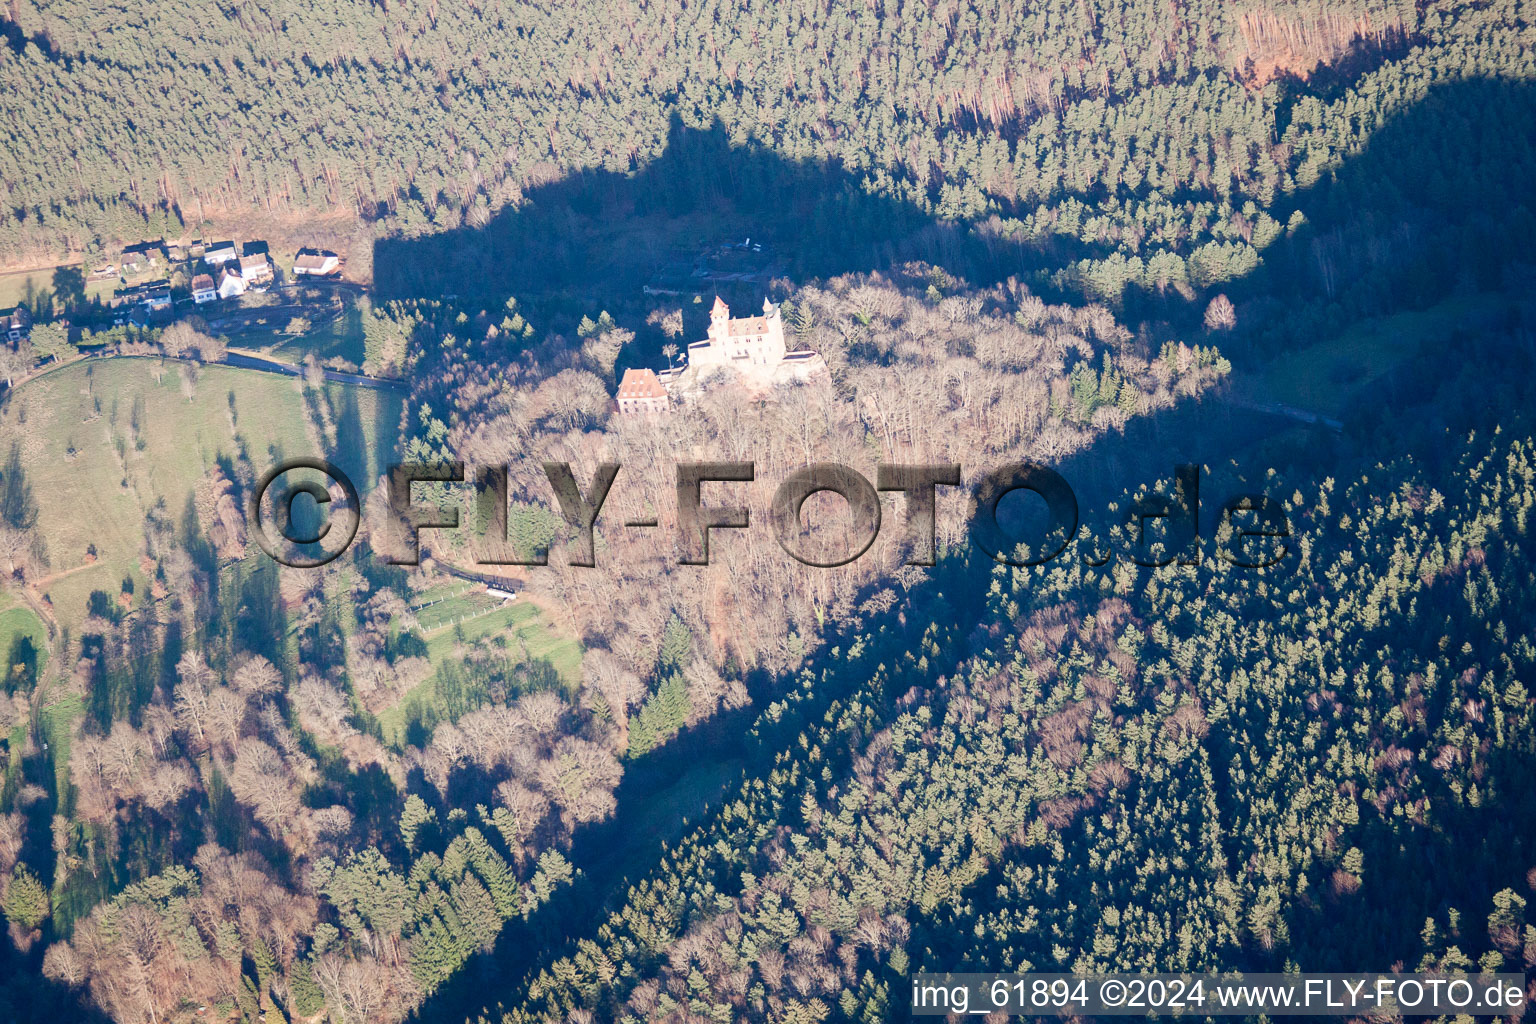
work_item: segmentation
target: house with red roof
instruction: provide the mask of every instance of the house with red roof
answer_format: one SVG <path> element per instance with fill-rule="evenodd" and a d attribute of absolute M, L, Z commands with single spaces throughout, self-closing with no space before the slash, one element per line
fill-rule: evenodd
<path fill-rule="evenodd" d="M 668 392 L 651 369 L 627 369 L 620 383 L 616 397 L 619 413 L 627 415 L 661 414 L 669 411 L 670 401 Z"/>

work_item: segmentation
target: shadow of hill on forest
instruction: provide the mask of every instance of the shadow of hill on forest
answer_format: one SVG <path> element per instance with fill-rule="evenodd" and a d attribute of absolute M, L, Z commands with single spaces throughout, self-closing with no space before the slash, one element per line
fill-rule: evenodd
<path fill-rule="evenodd" d="M 690 129 L 674 117 L 665 151 L 633 172 L 586 170 L 529 189 L 522 205 L 497 212 L 483 227 L 464 227 L 425 237 L 380 239 L 374 250 L 375 289 L 381 299 L 454 295 L 463 303 L 482 302 L 492 309 L 510 295 L 525 303 L 557 296 L 578 300 L 583 311 L 640 299 L 644 283 L 679 250 L 694 251 L 706 246 L 749 239 L 765 246 L 764 264 L 777 257 L 785 262 L 785 273 L 800 279 L 879 267 L 909 259 L 956 260 L 967 236 L 963 226 L 937 223 L 915 204 L 867 192 L 856 175 L 836 163 L 793 160 L 759 146 L 733 146 L 725 128 Z"/>
<path fill-rule="evenodd" d="M 944 259 L 982 250 L 960 226 L 939 224 L 909 204 L 867 195 L 843 169 L 803 165 L 768 152 L 730 149 L 722 132 L 675 132 L 666 154 L 634 175 L 591 172 L 534 190 L 527 207 L 503 213 L 486 226 L 430 238 L 379 242 L 375 266 L 386 297 L 446 293 L 494 297 L 556 291 L 587 296 L 587 310 L 609 302 L 607 288 L 639 288 L 658 262 L 653 252 L 612 247 L 616 233 L 594 229 L 612 218 L 686 217 L 726 238 L 748 233 L 799 251 L 802 274 L 868 271 L 910 258 Z M 1474 80 L 1440 87 L 1377 132 L 1368 148 L 1294 201 L 1310 225 L 1270 247 L 1258 272 L 1224 286 L 1259 310 L 1304 309 L 1303 331 L 1382 309 L 1426 304 L 1456 287 L 1502 288 L 1530 253 L 1536 230 L 1528 232 L 1536 117 L 1510 119 L 1520 112 L 1536 113 L 1536 91 L 1519 83 Z M 491 952 L 475 956 L 424 1003 L 414 1020 L 461 1019 L 514 995 L 539 969 L 597 927 L 635 881 L 656 869 L 666 855 L 659 843 L 622 864 L 603 860 L 615 837 L 647 825 L 629 810 L 675 783 L 700 760 L 748 757 L 748 777 L 772 765 L 772 751 L 747 752 L 728 727 L 748 720 L 741 716 L 703 725 L 632 766 L 620 788 L 617 816 L 577 834 L 572 859 L 577 869 L 603 864 L 525 921 L 509 921 Z M 1124 434 L 1105 435 L 1063 468 L 1087 510 L 1124 487 L 1164 478 L 1176 462 L 1247 463 L 1256 453 L 1288 460 L 1295 479 L 1323 477 L 1371 453 L 1315 427 L 1282 444 L 1272 443 L 1282 422 L 1216 402 L 1191 402 L 1136 422 Z M 1418 897 L 1392 912 L 1391 927 L 1372 932 L 1383 951 L 1453 892 L 1495 875 L 1496 844 L 1484 843 L 1459 863 L 1452 836 L 1441 835 L 1414 855 L 1403 851 L 1400 869 L 1424 873 Z M 978 610 L 991 575 L 982 560 L 949 565 L 949 577 L 913 588 L 913 607 L 943 607 L 962 617 Z M 1400 433 L 1402 409 L 1381 408 L 1360 429 L 1371 445 L 1399 442 L 1377 458 L 1421 450 L 1433 454 L 1442 437 L 1431 419 L 1420 433 Z M 1433 359 L 1415 361 L 1420 398 L 1430 408 L 1444 398 Z M 1266 324 L 1235 337 L 1257 358 L 1286 335 Z M 1314 942 L 1347 946 L 1353 921 L 1344 916 L 1307 922 L 1334 931 Z M 1358 290 L 1342 297 L 1319 253 L 1353 276 Z M 1404 223 L 1437 247 L 1426 253 L 1398 241 Z M 549 234 L 562 220 L 583 230 L 567 241 Z M 1480 366 L 1468 365 L 1456 377 L 1456 401 Z M 968 271 L 973 283 L 1010 270 L 994 259 L 990 272 Z M 1497 417 L 1500 406 L 1462 409 L 1467 416 Z M 1495 347 L 1470 355 L 1495 362 L 1506 355 Z M 895 623 L 901 605 L 868 626 Z M 810 665 L 813 672 L 832 664 L 824 653 Z"/>
<path fill-rule="evenodd" d="M 566 330 L 579 316 L 663 304 L 641 294 L 646 281 L 679 253 L 750 237 L 786 260 L 785 275 L 796 281 L 925 260 L 983 287 L 1016 275 L 1047 298 L 1082 297 L 1082 285 L 1061 285 L 1053 274 L 1080 259 L 1109 257 L 1116 247 L 1057 235 L 1024 242 L 934 217 L 914 202 L 868 191 L 864 174 L 833 161 L 797 160 L 756 144 L 732 145 L 727 128 L 689 129 L 674 116 L 665 150 L 633 171 L 585 170 L 529 188 L 521 205 L 495 213 L 484 225 L 417 237 L 380 239 L 375 245 L 373 270 L 379 299 L 456 296 L 462 306 L 497 309 L 509 296 L 555 320 L 554 329 Z M 1219 290 L 1259 304 L 1250 321 L 1275 322 L 1273 302 L 1301 299 L 1315 307 L 1313 331 L 1395 304 L 1417 308 L 1456 288 L 1502 288 L 1511 261 L 1530 261 L 1536 230 L 1530 200 L 1536 162 L 1529 135 L 1514 128 L 1536 122 L 1536 96 L 1528 85 L 1501 79 L 1474 79 L 1437 85 L 1378 129 L 1365 147 L 1311 185 L 1278 198 L 1272 213 L 1283 224 L 1298 210 L 1306 223 L 1265 248 L 1257 271 L 1203 288 L 1194 302 L 1143 284 L 1129 284 L 1120 297 L 1124 319 L 1165 321 L 1172 332 L 1198 331 L 1205 298 Z M 761 300 L 763 283 L 733 288 L 704 283 L 696 293 L 719 291 L 735 304 Z M 1075 196 L 1088 204 L 1131 197 L 1099 189 Z M 1292 82 L 1284 104 L 1290 112 L 1307 87 Z M 1236 346 L 1267 335 L 1262 329 L 1230 339 Z M 1029 212 L 1002 204 L 1001 216 Z M 690 309 L 692 294 L 671 299 Z M 1174 193 L 1171 201 L 1207 197 Z M 1295 340 L 1268 338 L 1268 348 Z"/>
<path fill-rule="evenodd" d="M 1239 306 L 1239 330 L 1221 344 L 1228 356 L 1266 358 L 1329 335 L 1364 317 L 1428 308 L 1454 294 L 1530 291 L 1536 282 L 1536 119 L 1536 86 L 1503 79 L 1471 79 L 1438 85 L 1378 128 L 1365 147 L 1313 184 L 1276 204 L 1275 217 L 1282 223 L 1298 212 L 1306 221 L 1267 247 L 1255 272 L 1209 290 L 1225 290 Z"/>

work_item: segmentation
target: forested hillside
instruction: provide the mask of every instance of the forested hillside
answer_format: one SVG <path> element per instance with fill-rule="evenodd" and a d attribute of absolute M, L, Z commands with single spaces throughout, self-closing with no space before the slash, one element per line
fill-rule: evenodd
<path fill-rule="evenodd" d="M 750 703 L 749 682 L 775 693 L 777 676 L 819 648 L 823 627 L 892 601 L 888 591 L 864 593 L 889 573 L 914 586 L 898 530 L 882 557 L 833 573 L 791 563 L 766 533 L 702 570 L 676 565 L 669 542 L 627 547 L 605 530 L 602 576 L 575 570 L 559 555 L 513 605 L 434 571 L 436 563 L 474 568 L 473 530 L 431 537 L 429 567 L 410 572 L 381 558 L 379 495 L 370 498 L 362 543 L 319 570 L 280 569 L 257 554 L 240 515 L 266 459 L 294 446 L 346 465 L 370 491 L 388 433 L 370 439 L 352 395 L 310 378 L 292 383 L 303 429 L 262 444 L 232 394 L 222 423 L 197 428 L 212 456 L 181 510 L 161 499 L 145 512 L 138 563 L 117 594 L 96 588 L 51 634 L 46 657 L 8 652 L 6 770 L 0 796 L 0 900 L 15 948 L 116 1020 L 158 1020 L 203 1004 L 251 1018 L 260 1012 L 360 1021 L 398 1020 L 432 996 L 474 953 L 491 948 L 506 922 L 531 918 L 575 877 L 569 854 L 581 831 L 613 816 L 625 773 L 689 728 Z M 580 344 L 540 331 L 509 302 L 495 313 L 446 301 L 396 301 L 364 314 L 369 361 L 409 373 L 403 458 L 494 463 L 513 448 L 574 463 L 585 480 L 596 457 L 630 464 L 608 521 L 657 507 L 664 499 L 628 483 L 661 475 L 677 443 L 758 459 L 766 480 L 749 500 L 764 502 L 772 479 L 816 452 L 844 460 L 1062 456 L 1217 385 L 1229 368 L 1214 345 L 1171 342 L 1147 355 L 1107 308 L 1049 305 L 1020 286 L 976 290 L 932 267 L 913 265 L 896 278 L 849 276 L 792 290 L 784 302 L 799 344 L 818 344 L 831 371 L 811 383 L 744 410 L 729 379 L 713 379 L 685 438 L 612 414 L 608 397 L 618 355 L 635 334 L 604 314 L 581 329 Z M 91 402 L 59 409 L 47 376 L 10 395 L 16 424 L 95 423 L 113 439 L 121 472 L 147 479 L 134 423 Z M 558 542 L 565 527 L 534 495 L 538 461 L 515 465 L 511 541 L 523 548 Z M 45 460 L 15 456 L 0 480 L 9 525 L 31 528 L 50 513 L 32 488 Z M 941 553 L 962 542 L 963 510 L 947 504 L 939 521 Z M 148 334 L 131 343 L 140 359 L 175 341 Z M 181 397 L 192 409 L 199 375 L 183 364 Z M 28 562 L 7 584 L 20 595 L 40 568 Z M 85 484 L 64 478 L 51 487 L 81 502 Z M 822 326 L 849 319 L 862 326 L 856 336 Z M 11 1005 L 32 1005 L 33 992 L 10 988 Z M 926 432 L 941 407 L 947 439 Z M 440 500 L 472 515 L 465 495 Z M 665 812 L 679 831 L 688 809 Z"/>
<path fill-rule="evenodd" d="M 157 4 L 128 11 L 65 0 L 16 0 L 6 22 L 10 45 L 0 52 L 8 146 L 0 170 L 6 188 L 0 249 L 10 260 L 38 260 L 117 241 L 198 232 L 204 219 L 251 210 L 302 215 L 340 209 L 409 233 L 481 224 L 546 182 L 582 169 L 632 170 L 662 153 L 674 118 L 694 128 L 718 124 L 734 145 L 759 145 L 796 161 L 833 161 L 850 170 L 858 187 L 944 218 L 1001 218 L 986 230 L 1033 244 L 1060 239 L 1094 261 L 1082 271 L 1100 294 L 1134 281 L 1157 289 L 1242 275 L 1285 221 L 1284 196 L 1309 187 L 1436 82 L 1531 73 L 1529 14 L 1517 0 L 1493 4 L 1364 0 L 1236 5 L 1208 0 L 896 5 L 750 4 L 618 4 L 591 18 L 574 8 L 516 3 L 444 6 L 433 3 L 235 6 Z"/>
<path fill-rule="evenodd" d="M 32 340 L 0 345 L 13 375 L 0 397 L 0 1018 L 293 1023 L 901 1020 L 912 970 L 1536 969 L 1536 701 L 1532 505 L 1536 500 L 1536 0 L 1117 0 L 540 4 L 422 0 L 114 5 L 14 0 L 0 8 L 0 266 L 112 257 L 118 244 L 258 222 L 352 239 L 346 286 L 312 285 L 345 310 L 366 378 L 326 382 L 311 322 L 285 313 L 284 349 L 310 355 L 299 377 L 211 366 L 233 343 L 188 295 L 173 325 L 120 323 L 92 299 L 30 293 Z M 821 462 L 962 464 L 965 488 L 941 488 L 932 553 L 901 528 L 908 499 L 889 494 L 879 540 L 862 559 L 828 570 L 794 562 L 763 515 L 786 475 Z M 777 310 L 790 352 L 815 353 L 823 368 L 792 384 L 698 370 L 655 417 L 621 413 L 612 397 L 625 369 L 669 369 L 703 331 L 715 278 L 691 279 L 696 252 L 753 251 L 773 270 L 718 279 L 736 313 Z M 242 511 L 265 469 L 290 455 L 320 455 L 352 472 L 363 495 L 358 543 L 322 569 L 282 568 L 259 554 Z M 1000 566 L 970 542 L 971 488 L 986 471 L 1028 459 L 1056 466 L 1079 491 L 1083 539 L 1043 568 Z M 509 466 L 508 547 L 550 558 L 488 581 L 473 490 L 418 484 L 415 502 L 463 514 L 463 528 L 424 531 L 421 567 L 388 561 L 381 467 L 394 460 Z M 751 506 L 754 530 L 715 532 L 710 565 L 680 564 L 674 463 L 753 461 L 757 477 L 710 496 Z M 1125 517 L 1182 462 L 1203 463 L 1202 560 L 1149 568 Z M 1263 492 L 1286 510 L 1288 556 L 1268 569 L 1230 566 L 1218 508 L 1236 492 Z M 549 498 L 545 461 L 569 463 L 584 488 L 603 463 L 621 462 L 588 568 L 570 564 L 571 530 Z M 817 495 L 798 540 L 846 551 L 844 504 Z M 665 264 L 682 265 L 684 285 L 649 289 Z M 278 294 L 237 300 L 253 317 Z"/>
<path fill-rule="evenodd" d="M 1531 603 L 1532 438 L 1522 429 L 1492 427 L 1486 409 L 1449 412 L 1457 427 L 1427 427 L 1418 404 L 1373 424 L 1405 445 L 1402 455 L 1371 465 L 1347 457 L 1314 483 L 1274 478 L 1295 529 L 1282 564 L 1256 572 L 1213 563 L 1140 572 L 1063 565 L 1021 570 L 956 559 L 882 615 L 868 609 L 828 639 L 832 649 L 759 717 L 751 736 L 753 768 L 720 810 L 631 888 L 606 923 L 574 931 L 568 953 L 524 980 L 502 1021 L 905 1020 L 905 976 L 921 970 L 1115 971 L 1320 969 L 1342 963 L 1526 971 L 1536 966 L 1536 839 L 1529 774 L 1536 761 L 1536 715 L 1528 684 L 1536 646 L 1523 623 Z M 1521 334 L 1456 350 L 1530 368 Z M 1431 395 L 1452 404 L 1477 371 Z"/>
<path fill-rule="evenodd" d="M 1105 306 L 1050 305 L 1018 284 L 972 289 L 934 267 L 912 263 L 893 275 L 846 275 L 788 292 L 782 305 L 795 347 L 820 353 L 831 372 L 765 401 L 746 401 L 727 375 L 714 378 L 688 415 L 638 420 L 607 411 L 620 355 L 634 347 L 635 332 L 599 317 L 585 337 L 542 336 L 527 346 L 522 332 L 532 330 L 516 309 L 464 318 L 451 304 L 396 301 L 369 320 L 379 353 L 411 351 L 406 363 L 413 387 L 407 455 L 427 461 L 453 456 L 489 466 L 521 451 L 510 467 L 511 537 L 522 556 L 558 544 L 568 531 L 548 503 L 544 461 L 569 462 L 584 487 L 604 461 L 621 464 L 603 513 L 613 524 L 654 516 L 660 527 L 642 536 L 616 528 L 604 531 L 598 573 L 564 563 L 559 553 L 527 579 L 530 590 L 561 610 L 588 645 L 614 652 L 629 672 L 646 676 L 668 621 L 678 618 L 689 627 L 704 662 L 740 673 L 791 668 L 818 645 L 822 622 L 848 614 L 874 580 L 900 573 L 915 551 L 899 522 L 886 530 L 867 557 L 839 568 L 811 568 L 787 558 L 767 529 L 717 540 L 725 553 L 706 566 L 679 566 L 672 462 L 680 452 L 697 451 L 754 462 L 756 481 L 736 488 L 739 500 L 764 510 L 784 477 L 814 460 L 858 465 L 872 479 L 877 462 L 963 464 L 966 487 L 992 468 L 1030 455 L 1057 461 L 1137 418 L 1158 413 L 1220 384 L 1230 367 L 1214 343 L 1171 341 L 1148 352 Z M 472 530 L 439 533 L 426 542 L 439 557 L 469 567 L 483 544 Z M 937 511 L 937 551 L 965 544 L 965 504 L 954 500 Z M 699 679 L 693 714 L 704 718 L 735 684 Z M 806 543 L 820 551 L 842 551 L 843 516 Z M 463 495 L 442 495 L 441 504 L 470 517 Z M 641 692 L 606 702 L 616 712 L 646 695 Z M 830 519 L 838 502 L 813 500 L 812 509 Z"/>

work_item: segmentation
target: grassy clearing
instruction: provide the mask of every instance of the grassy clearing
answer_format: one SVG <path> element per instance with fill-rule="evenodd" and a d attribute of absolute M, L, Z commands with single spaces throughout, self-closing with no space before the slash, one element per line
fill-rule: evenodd
<path fill-rule="evenodd" d="M 0 612 L 0 667 L 7 663 L 16 641 L 23 637 L 29 637 L 37 653 L 37 669 L 40 676 L 46 665 L 48 654 L 47 630 L 45 625 L 30 608 L 16 604 L 12 604 Z"/>
<path fill-rule="evenodd" d="M 462 593 L 442 599 L 418 609 L 415 613 L 422 632 L 427 635 L 441 632 L 459 622 L 476 618 L 499 608 L 502 600 L 486 593 L 480 589 L 467 585 Z"/>
<path fill-rule="evenodd" d="M 276 359 L 297 363 L 312 353 L 323 361 L 335 358 L 343 359 L 360 366 L 364 358 L 364 342 L 361 314 L 356 303 L 349 301 L 345 312 L 332 322 L 318 325 L 310 332 L 302 336 L 280 335 L 269 352 Z"/>
<path fill-rule="evenodd" d="M 520 655 L 525 648 L 529 658 L 550 660 L 564 680 L 572 681 L 579 677 L 580 646 L 573 639 L 559 632 L 549 620 L 542 618 L 534 604 L 514 601 L 455 625 L 447 625 L 425 634 L 430 659 L 435 666 L 451 655 L 461 636 L 464 642 L 472 642 L 483 637 L 506 633 L 509 648 Z"/>
<path fill-rule="evenodd" d="M 56 268 L 0 275 L 0 308 L 9 308 L 22 303 L 31 303 L 38 297 L 46 294 L 51 296 L 55 291 L 53 280 Z M 114 276 L 106 279 L 85 281 L 85 294 L 88 299 L 95 299 L 104 303 L 111 299 L 115 290 L 121 283 L 118 277 Z"/>
<path fill-rule="evenodd" d="M 23 467 L 39 506 L 38 526 L 47 544 L 51 567 L 41 586 L 62 625 L 82 619 L 90 592 L 99 589 L 115 597 L 126 577 L 134 580 L 136 601 L 149 591 L 140 563 L 145 515 L 158 505 L 178 521 L 196 487 L 220 461 L 244 457 L 261 470 L 281 456 L 314 455 L 333 457 L 365 489 L 394 449 L 400 399 L 391 393 L 327 384 L 326 397 L 341 419 L 346 437 L 337 441 L 338 453 L 326 451 L 296 379 L 224 366 L 199 367 L 190 400 L 183 390 L 178 366 L 145 357 L 78 362 L 22 385 L 0 411 L 0 435 L 20 440 Z"/>
<path fill-rule="evenodd" d="M 135 602 L 147 599 L 149 586 L 140 562 L 145 515 L 158 505 L 178 520 L 196 486 L 221 459 L 231 461 L 243 455 L 261 469 L 282 455 L 333 455 L 364 489 L 393 451 L 400 399 L 392 394 L 328 384 L 326 396 L 334 409 L 345 411 L 350 439 L 344 457 L 323 451 L 311 423 L 305 397 L 293 379 L 217 365 L 198 369 L 191 399 L 183 392 L 177 368 L 153 359 L 110 359 L 76 363 L 22 385 L 0 411 L 0 436 L 19 438 L 24 469 L 39 506 L 38 524 L 52 563 L 39 588 L 49 599 L 62 627 L 77 627 L 93 589 L 117 595 L 124 579 L 133 579 Z M 85 708 L 79 696 L 70 695 L 45 708 L 45 727 L 62 782 L 67 775 L 70 737 Z M 0 653 L 6 652 L 20 630 L 33 631 L 40 650 L 47 631 L 28 608 L 16 604 L 0 612 Z"/>
<path fill-rule="evenodd" d="M 177 521 L 197 485 L 221 459 L 245 458 L 261 469 L 283 456 L 319 454 L 336 460 L 365 491 L 394 450 L 400 398 L 392 393 L 327 385 L 327 398 L 340 419 L 350 418 L 352 443 L 338 440 L 339 453 L 322 450 L 303 392 L 293 378 L 222 366 L 200 368 L 190 401 L 183 391 L 177 368 L 154 359 L 82 360 L 22 385 L 0 411 L 0 435 L 20 440 L 23 467 L 39 505 L 39 522 L 52 564 L 39 589 L 52 600 L 54 613 L 64 627 L 78 627 L 93 589 L 116 596 L 125 578 L 132 578 L 136 603 L 150 592 L 140 562 L 145 515 L 159 503 Z M 549 659 L 569 687 L 579 679 L 580 647 L 574 639 L 556 631 L 531 603 L 502 603 L 474 585 L 452 580 L 414 596 L 432 664 L 452 658 L 459 636 L 469 641 L 500 633 L 515 656 Z M 48 725 L 60 773 L 67 772 L 69 735 L 84 710 L 79 697 L 67 697 L 48 709 Z M 18 630 L 37 630 L 40 650 L 46 633 L 34 614 L 4 594 L 0 597 L 0 655 Z M 380 715 L 387 737 L 404 729 L 404 702 Z M 435 698 L 430 680 L 406 697 Z M 351 577 L 339 579 L 333 600 L 345 600 Z"/>
<path fill-rule="evenodd" d="M 48 704 L 42 709 L 42 725 L 44 740 L 48 745 L 55 767 L 58 792 L 65 793 L 69 780 L 69 758 L 72 740 L 77 723 L 85 715 L 85 705 L 81 696 L 72 693 Z"/>
<path fill-rule="evenodd" d="M 1491 307 L 1504 303 L 1505 297 L 1480 295 L 1455 298 L 1426 309 L 1360 321 L 1338 336 L 1276 359 L 1262 369 L 1261 379 L 1248 382 L 1252 396 L 1335 416 L 1346 411 L 1355 394 L 1383 376 L 1426 341 L 1447 340 L 1460 327 L 1475 326 Z"/>
<path fill-rule="evenodd" d="M 271 314 L 263 316 L 259 308 L 254 311 L 248 328 L 225 332 L 231 344 L 237 347 L 251 350 L 281 361 L 298 364 L 311 353 L 321 360 L 342 359 L 360 366 L 364 357 L 364 343 L 361 314 L 356 302 L 348 298 L 345 310 L 340 316 L 330 319 L 330 311 L 317 312 L 309 330 L 296 334 L 287 333 L 295 315 L 292 309 L 274 310 Z"/>
<path fill-rule="evenodd" d="M 473 589 L 475 585 L 459 579 L 450 578 L 448 582 L 437 584 L 415 594 L 411 604 L 413 608 L 419 610 L 436 603 L 468 592 Z"/>
<path fill-rule="evenodd" d="M 433 608 L 453 605 L 459 612 L 473 615 L 456 623 L 450 621 L 433 629 L 423 629 L 430 661 L 435 667 L 451 659 L 458 644 L 494 635 L 503 635 L 509 651 L 519 658 L 550 661 L 566 687 L 574 687 L 579 682 L 581 650 L 577 641 L 559 630 L 530 603 L 518 601 L 504 603 L 475 589 L 447 599 Z M 380 713 L 378 720 L 387 742 L 395 742 L 403 733 L 406 723 L 407 709 L 416 703 L 429 704 L 436 699 L 435 678 L 430 678 L 402 696 L 400 701 Z"/>

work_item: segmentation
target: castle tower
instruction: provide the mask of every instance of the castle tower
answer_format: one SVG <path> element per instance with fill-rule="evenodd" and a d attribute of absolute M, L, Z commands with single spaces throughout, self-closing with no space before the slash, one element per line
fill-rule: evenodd
<path fill-rule="evenodd" d="M 721 298 L 717 295 L 710 314 L 710 324 L 708 330 L 708 337 L 712 339 L 717 338 L 723 339 L 727 336 L 730 312 L 728 307 Z"/>
<path fill-rule="evenodd" d="M 774 367 L 785 358 L 787 348 L 780 309 L 765 297 L 763 305 L 762 321 L 765 329 L 761 341 L 764 364 Z"/>
<path fill-rule="evenodd" d="M 748 374 L 768 373 L 786 359 L 786 345 L 780 309 L 768 299 L 764 300 L 762 314 L 732 320 L 728 306 L 718 295 L 711 310 L 708 339 L 690 344 L 688 351 L 689 367 L 729 366 Z"/>

